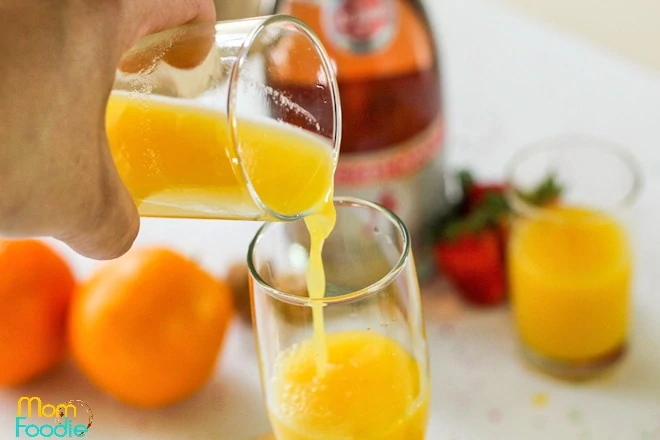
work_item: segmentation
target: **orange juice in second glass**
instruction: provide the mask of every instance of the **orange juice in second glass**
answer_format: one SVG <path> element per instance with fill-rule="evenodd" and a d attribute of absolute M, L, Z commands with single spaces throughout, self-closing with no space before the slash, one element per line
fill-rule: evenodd
<path fill-rule="evenodd" d="M 273 401 L 268 402 L 270 416 L 277 438 L 283 440 L 350 439 L 371 440 L 423 440 L 428 416 L 429 392 L 424 386 L 425 380 L 419 375 L 420 367 L 412 356 L 402 347 L 392 340 L 377 333 L 362 331 L 349 331 L 326 334 L 327 364 L 324 374 L 317 374 L 314 356 L 314 344 L 309 340 L 283 353 L 275 369 Z"/>
<path fill-rule="evenodd" d="M 639 175 L 635 162 L 623 149 L 595 139 L 580 137 L 564 137 L 546 142 L 523 151 L 516 156 L 509 171 L 509 199 L 514 212 L 508 248 L 508 268 L 513 310 L 518 332 L 526 357 L 544 372 L 567 379 L 586 379 L 606 370 L 622 359 L 626 349 L 630 323 L 633 264 L 632 249 L 623 221 L 639 189 Z M 554 203 L 541 207 L 530 204 L 525 194 L 550 174 L 561 188 L 559 197 Z"/>
<path fill-rule="evenodd" d="M 509 252 L 510 280 L 516 320 L 521 338 L 528 349 L 545 358 L 563 362 L 586 362 L 617 355 L 625 346 L 629 320 L 629 304 L 632 261 L 625 232 L 615 219 L 588 209 L 572 207 L 558 207 L 548 210 L 537 219 L 519 219 L 515 225 Z"/>

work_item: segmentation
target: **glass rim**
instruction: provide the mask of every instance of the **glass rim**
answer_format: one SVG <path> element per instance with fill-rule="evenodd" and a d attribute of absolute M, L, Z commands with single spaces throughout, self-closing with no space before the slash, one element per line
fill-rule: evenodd
<path fill-rule="evenodd" d="M 547 139 L 528 145 L 514 154 L 505 167 L 505 196 L 513 213 L 527 217 L 553 217 L 552 211 L 548 208 L 534 205 L 524 200 L 517 192 L 515 186 L 515 175 L 520 166 L 527 160 L 542 152 L 561 151 L 572 149 L 589 150 L 615 158 L 626 167 L 632 178 L 632 183 L 626 195 L 605 211 L 624 210 L 634 204 L 637 199 L 642 188 L 642 172 L 637 160 L 619 144 L 591 137 L 572 135 L 574 136 Z M 586 216 L 583 220 L 588 221 L 590 216 Z"/>
<path fill-rule="evenodd" d="M 333 197 L 333 205 L 340 206 L 367 208 L 383 215 L 397 228 L 403 239 L 403 245 L 398 260 L 393 264 L 388 273 L 373 283 L 360 289 L 334 297 L 313 298 L 303 297 L 290 293 L 285 292 L 272 286 L 261 277 L 254 263 L 254 251 L 260 239 L 267 233 L 270 228 L 277 227 L 278 223 L 267 222 L 260 227 L 250 243 L 247 255 L 247 264 L 249 273 L 253 281 L 270 296 L 278 300 L 295 305 L 308 306 L 315 304 L 329 305 L 346 303 L 356 301 L 382 290 L 396 278 L 407 264 L 411 254 L 411 244 L 409 232 L 402 220 L 389 209 L 377 203 L 354 197 L 344 196 Z"/>
<path fill-rule="evenodd" d="M 220 27 L 223 23 L 241 21 L 257 21 L 256 25 L 244 38 L 228 77 L 227 108 L 227 115 L 231 140 L 230 145 L 234 168 L 239 170 L 252 199 L 265 213 L 280 221 L 292 221 L 297 220 L 310 213 L 305 212 L 290 216 L 279 213 L 274 210 L 264 203 L 252 184 L 249 174 L 243 165 L 238 149 L 240 142 L 236 113 L 237 89 L 242 69 L 258 36 L 271 25 L 286 23 L 290 24 L 307 38 L 320 58 L 322 68 L 328 79 L 333 110 L 333 116 L 332 163 L 332 176 L 338 164 L 342 132 L 342 116 L 340 102 L 338 81 L 331 60 L 320 39 L 308 25 L 295 17 L 285 14 L 273 14 L 273 15 L 235 20 L 220 21 L 215 24 Z"/>

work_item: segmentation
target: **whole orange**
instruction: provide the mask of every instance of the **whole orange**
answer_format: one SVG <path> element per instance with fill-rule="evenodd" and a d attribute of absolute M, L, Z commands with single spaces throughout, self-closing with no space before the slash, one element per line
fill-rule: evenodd
<path fill-rule="evenodd" d="M 66 319 L 69 303 L 75 287 L 75 279 L 69 267 L 63 258 L 45 243 L 35 240 L 0 240 L 0 322 L 0 385 L 7 386 L 20 385 L 38 377 L 52 368 L 62 360 L 66 351 Z"/>
<path fill-rule="evenodd" d="M 115 260 L 105 263 L 85 282 L 81 284 L 73 298 L 69 329 L 69 338 L 73 357 L 86 376 L 102 390 L 128 404 L 143 407 L 158 407 L 175 403 L 196 392 L 210 379 L 233 313 L 230 293 L 226 284 L 215 279 L 197 263 L 169 249 L 157 247 L 149 247 L 134 250 Z"/>

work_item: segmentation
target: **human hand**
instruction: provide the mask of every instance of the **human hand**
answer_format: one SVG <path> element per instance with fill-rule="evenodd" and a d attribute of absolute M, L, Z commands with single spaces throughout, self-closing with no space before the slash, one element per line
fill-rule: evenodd
<path fill-rule="evenodd" d="M 105 108 L 121 56 L 143 36 L 190 22 L 215 21 L 215 10 L 212 0 L 44 0 L 37 2 L 21 0 L 0 0 L 0 7 L 0 151 L 0 237 L 50 236 L 59 239 L 84 256 L 99 259 L 109 259 L 122 255 L 131 247 L 139 228 L 139 219 L 134 202 L 119 177 L 108 148 L 105 130 Z"/>

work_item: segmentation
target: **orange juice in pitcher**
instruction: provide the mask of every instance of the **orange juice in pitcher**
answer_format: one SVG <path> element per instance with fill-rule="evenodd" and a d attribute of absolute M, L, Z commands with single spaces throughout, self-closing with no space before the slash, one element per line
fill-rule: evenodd
<path fill-rule="evenodd" d="M 106 128 L 113 158 L 123 181 L 129 189 L 142 216 L 202 218 L 232 218 L 252 220 L 277 219 L 274 215 L 270 216 L 256 203 L 248 184 L 267 208 L 283 216 L 291 217 L 316 211 L 328 197 L 334 169 L 333 147 L 326 139 L 295 127 L 275 123 L 266 119 L 238 119 L 237 127 L 241 145 L 241 166 L 245 174 L 232 163 L 235 153 L 231 146 L 232 140 L 226 114 L 191 103 L 183 103 L 161 97 L 137 99 L 124 94 L 115 93 L 110 97 L 106 114 Z"/>

